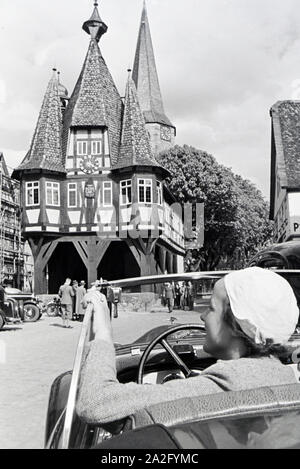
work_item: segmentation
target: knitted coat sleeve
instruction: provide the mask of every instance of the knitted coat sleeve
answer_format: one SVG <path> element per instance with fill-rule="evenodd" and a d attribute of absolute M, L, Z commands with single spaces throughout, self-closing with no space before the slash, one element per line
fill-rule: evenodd
<path fill-rule="evenodd" d="M 116 376 L 115 353 L 113 345 L 107 343 L 103 341 L 97 340 L 92 343 L 87 354 L 82 370 L 76 409 L 79 416 L 84 419 L 87 423 L 95 424 L 112 422 L 126 417 L 145 407 L 162 402 L 166 402 L 184 397 L 214 393 L 222 391 L 221 387 L 210 379 L 209 376 L 201 376 L 184 380 L 176 380 L 161 384 L 153 385 L 145 384 L 141 385 L 133 382 L 125 384 L 119 383 Z"/>
<path fill-rule="evenodd" d="M 294 374 L 290 367 L 282 365 L 280 361 L 274 358 L 242 358 L 234 360 L 220 361 L 203 371 L 199 376 L 183 380 L 175 380 L 162 384 L 153 384 L 155 385 L 131 383 L 123 384 L 118 382 L 116 374 L 116 368 L 115 351 L 113 345 L 97 339 L 90 346 L 82 368 L 76 409 L 79 416 L 84 419 L 87 423 L 94 424 L 108 423 L 122 419 L 142 409 L 158 403 L 168 402 L 187 397 L 200 397 L 209 394 L 213 394 L 225 391 L 235 391 L 284 384 L 292 384 L 296 382 Z"/>

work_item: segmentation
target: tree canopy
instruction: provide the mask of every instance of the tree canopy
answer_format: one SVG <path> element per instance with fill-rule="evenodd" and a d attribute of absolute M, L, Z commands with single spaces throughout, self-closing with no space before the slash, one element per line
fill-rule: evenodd
<path fill-rule="evenodd" d="M 157 156 L 160 162 L 173 176 L 166 181 L 170 189 L 181 204 L 189 202 L 194 203 L 204 203 L 205 209 L 205 236 L 203 248 L 188 251 L 186 258 L 186 270 L 212 270 L 224 268 L 243 268 L 251 256 L 271 240 L 273 223 L 268 220 L 269 207 L 261 193 L 254 184 L 233 173 L 231 169 L 225 167 L 217 162 L 213 156 L 203 151 L 184 145 L 183 147 L 177 146 Z"/>

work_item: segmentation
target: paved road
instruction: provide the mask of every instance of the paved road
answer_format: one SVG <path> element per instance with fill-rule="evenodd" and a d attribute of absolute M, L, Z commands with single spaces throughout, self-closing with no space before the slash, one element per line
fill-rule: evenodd
<path fill-rule="evenodd" d="M 43 448 L 44 442 L 44 429 L 49 393 L 52 382 L 58 375 L 68 370 L 72 369 L 75 352 L 81 325 L 77 323 L 72 323 L 72 329 L 65 329 L 61 327 L 61 323 L 59 318 L 44 317 L 36 323 L 28 323 L 5 328 L 0 334 L 0 449 L 36 449 Z M 153 313 L 122 313 L 119 319 L 114 321 L 114 341 L 121 343 L 128 343 L 136 339 L 148 330 L 159 325 L 169 322 L 170 315 L 160 308 Z M 199 322 L 199 314 L 195 312 L 180 312 L 176 311 L 172 314 L 181 322 Z"/>

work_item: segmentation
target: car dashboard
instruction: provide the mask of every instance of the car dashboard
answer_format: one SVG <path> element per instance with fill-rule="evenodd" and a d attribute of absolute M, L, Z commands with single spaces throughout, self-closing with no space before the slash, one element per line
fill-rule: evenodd
<path fill-rule="evenodd" d="M 165 350 L 159 346 L 153 350 L 146 364 L 143 379 L 143 384 L 163 384 L 170 380 L 179 379 L 184 379 L 184 376 L 178 366 Z M 179 341 L 169 341 L 171 346 L 183 361 L 195 374 L 199 374 L 204 370 L 215 363 L 217 361 L 203 350 L 203 345 L 194 339 L 192 344 L 190 338 Z M 122 383 L 132 382 L 137 380 L 138 369 L 140 360 L 147 345 L 136 346 L 124 349 L 118 349 L 116 354 L 117 372 L 118 380 Z"/>

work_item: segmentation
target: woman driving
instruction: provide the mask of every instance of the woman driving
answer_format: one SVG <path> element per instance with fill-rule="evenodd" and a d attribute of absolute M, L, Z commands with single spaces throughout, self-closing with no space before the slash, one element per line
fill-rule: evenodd
<path fill-rule="evenodd" d="M 206 332 L 204 350 L 217 359 L 216 363 L 195 377 L 184 380 L 176 380 L 154 385 L 132 383 L 122 384 L 117 381 L 115 354 L 110 316 L 105 296 L 96 291 L 88 293 L 85 298 L 86 303 L 92 303 L 94 308 L 94 326 L 95 339 L 90 345 L 82 370 L 81 379 L 76 409 L 79 416 L 91 424 L 103 424 L 119 420 L 128 416 L 143 408 L 156 404 L 186 397 L 193 397 L 227 391 L 236 391 L 261 387 L 296 383 L 296 378 L 291 368 L 282 364 L 278 357 L 284 350 L 284 345 L 295 331 L 299 313 L 295 296 L 288 282 L 274 272 L 255 267 L 233 272 L 216 282 L 208 310 L 201 317 L 205 324 Z"/>

